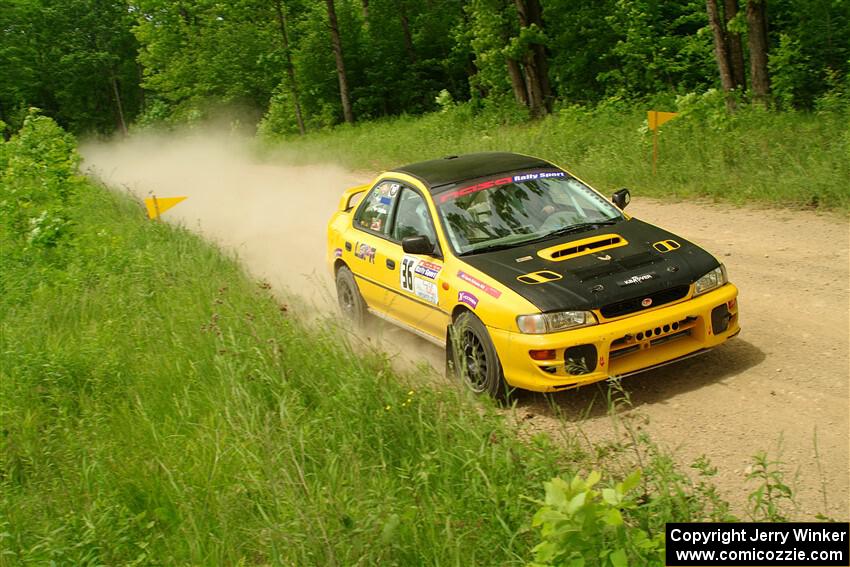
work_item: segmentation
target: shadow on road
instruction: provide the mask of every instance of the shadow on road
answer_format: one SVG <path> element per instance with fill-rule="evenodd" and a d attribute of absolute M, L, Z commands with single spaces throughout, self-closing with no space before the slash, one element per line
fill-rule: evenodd
<path fill-rule="evenodd" d="M 677 396 L 715 383 L 730 384 L 742 372 L 762 362 L 766 354 L 750 343 L 741 339 L 733 340 L 703 355 L 623 379 L 620 383 L 624 394 L 630 398 L 631 410 L 646 405 L 667 403 Z M 570 422 L 576 422 L 584 419 L 605 416 L 608 412 L 609 382 L 600 382 L 573 390 L 551 394 L 520 391 L 515 394 L 517 408 L 536 414 L 558 416 Z"/>

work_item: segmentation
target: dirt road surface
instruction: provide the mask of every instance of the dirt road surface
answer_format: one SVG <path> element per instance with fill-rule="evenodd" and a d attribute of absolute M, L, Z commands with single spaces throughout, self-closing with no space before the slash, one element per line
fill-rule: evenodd
<path fill-rule="evenodd" d="M 790 516 L 809 519 L 820 513 L 846 521 L 850 515 L 850 450 L 850 360 L 848 356 L 850 332 L 850 234 L 846 218 L 803 211 L 765 210 L 699 203 L 667 203 L 635 196 L 628 212 L 643 220 L 663 226 L 707 248 L 725 262 L 732 280 L 740 288 L 742 335 L 706 355 L 626 379 L 622 383 L 633 404 L 618 415 L 639 425 L 658 444 L 672 452 L 684 467 L 705 454 L 719 470 L 716 483 L 738 513 L 746 510 L 747 494 L 756 486 L 745 479 L 755 453 L 762 450 L 784 463 L 785 479 L 796 491 L 796 507 L 789 510 Z M 139 137 L 123 143 L 83 145 L 86 166 L 114 188 L 128 190 L 139 197 L 187 195 L 188 199 L 164 215 L 171 222 L 182 223 L 237 254 L 253 275 L 267 280 L 279 289 L 296 294 L 308 310 L 325 310 L 335 302 L 325 264 L 325 226 L 344 188 L 370 180 L 369 175 L 350 172 L 335 166 L 288 166 L 254 162 L 238 140 L 216 135 L 161 139 Z M 531 431 L 574 432 L 598 446 L 622 441 L 622 431 L 608 415 L 603 386 L 592 386 L 550 397 L 529 393 L 519 396 L 517 411 L 523 427 Z M 383 340 L 392 356 L 428 362 L 441 369 L 444 352 L 406 332 L 392 331 L 393 340 Z"/>

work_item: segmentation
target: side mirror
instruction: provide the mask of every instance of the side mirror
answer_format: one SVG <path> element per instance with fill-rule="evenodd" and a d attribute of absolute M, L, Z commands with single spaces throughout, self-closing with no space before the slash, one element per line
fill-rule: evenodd
<path fill-rule="evenodd" d="M 433 255 L 434 251 L 434 245 L 427 236 L 421 235 L 413 236 L 402 238 L 402 248 L 405 254 L 418 254 Z"/>
<path fill-rule="evenodd" d="M 626 188 L 622 188 L 614 193 L 612 196 L 612 201 L 618 208 L 622 210 L 626 208 L 630 201 L 630 191 Z"/>

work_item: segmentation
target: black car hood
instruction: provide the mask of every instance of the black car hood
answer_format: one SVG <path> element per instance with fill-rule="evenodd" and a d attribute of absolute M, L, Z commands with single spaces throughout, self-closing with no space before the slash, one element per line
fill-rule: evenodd
<path fill-rule="evenodd" d="M 563 310 L 589 310 L 654 296 L 660 298 L 669 297 L 719 265 L 716 259 L 699 247 L 669 232 L 636 219 L 630 219 L 614 224 L 503 250 L 463 256 L 462 260 L 498 281 L 528 300 L 543 312 Z M 629 244 L 565 259 L 551 260 L 538 256 L 539 251 L 602 235 L 617 235 Z M 538 283 L 525 283 L 517 277 L 543 270 L 560 275 L 560 279 Z M 653 245 L 664 240 L 672 240 L 679 244 L 679 248 L 662 252 L 666 247 Z"/>

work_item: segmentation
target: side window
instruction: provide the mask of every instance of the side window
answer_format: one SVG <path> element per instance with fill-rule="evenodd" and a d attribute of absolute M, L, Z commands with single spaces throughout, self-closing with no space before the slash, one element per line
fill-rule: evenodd
<path fill-rule="evenodd" d="M 363 202 L 357 212 L 354 221 L 357 227 L 387 235 L 389 227 L 389 218 L 401 187 L 397 182 L 386 181 L 381 183 L 374 188 L 363 198 Z"/>
<path fill-rule="evenodd" d="M 423 197 L 418 193 L 408 188 L 404 188 L 401 193 L 393 229 L 392 238 L 398 242 L 407 237 L 421 235 L 427 236 L 432 242 L 436 242 L 436 236 L 430 218 L 429 210 Z"/>

